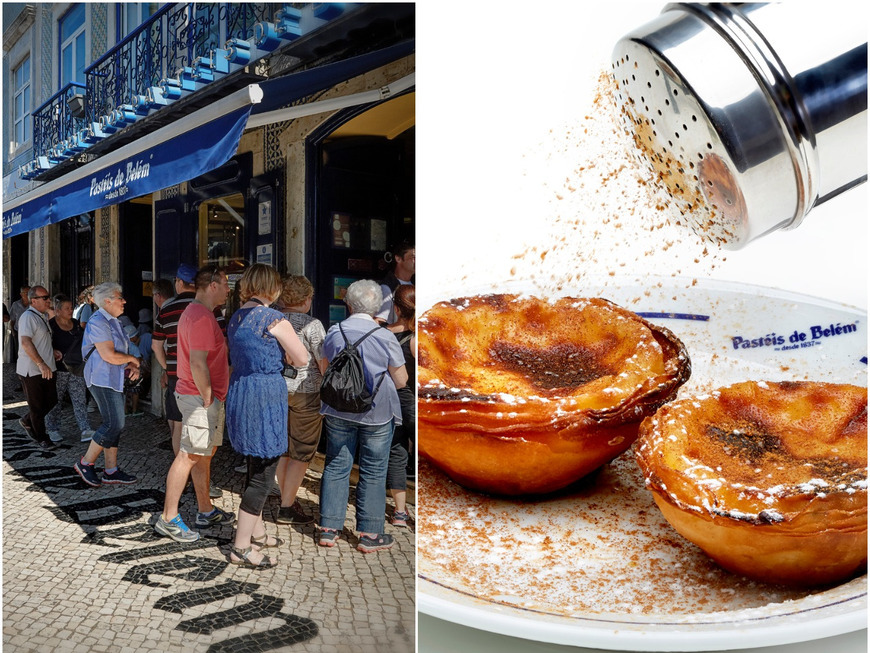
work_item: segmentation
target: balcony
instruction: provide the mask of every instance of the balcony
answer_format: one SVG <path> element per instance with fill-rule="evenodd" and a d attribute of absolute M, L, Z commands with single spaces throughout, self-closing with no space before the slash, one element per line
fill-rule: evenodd
<path fill-rule="evenodd" d="M 178 3 L 165 6 L 85 70 L 86 84 L 68 84 L 33 113 L 34 158 L 18 170 L 21 178 L 45 181 L 59 177 L 71 169 L 208 103 L 223 93 L 266 78 L 275 71 L 268 66 L 276 55 L 282 71 L 305 65 L 305 58 L 322 57 L 322 50 L 332 43 L 347 43 L 347 33 L 362 26 L 346 18 L 371 11 L 344 4 L 220 3 Z M 328 29 L 330 25 L 343 25 L 335 35 Z M 289 53 L 289 45 L 299 45 L 298 52 Z"/>

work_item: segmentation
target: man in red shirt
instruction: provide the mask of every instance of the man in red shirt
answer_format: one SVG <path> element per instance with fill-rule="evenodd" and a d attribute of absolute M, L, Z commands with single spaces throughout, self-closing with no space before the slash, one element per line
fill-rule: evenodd
<path fill-rule="evenodd" d="M 175 279 L 175 296 L 162 304 L 154 324 L 152 335 L 152 350 L 160 367 L 164 370 L 160 382 L 164 390 L 163 406 L 170 430 L 173 453 L 177 455 L 181 436 L 182 416 L 178 408 L 175 397 L 175 389 L 177 378 L 178 323 L 183 312 L 195 298 L 195 277 L 198 270 L 191 265 L 182 262 L 178 267 Z M 220 310 L 216 306 L 215 316 L 224 334 L 226 330 L 226 323 Z M 211 499 L 222 496 L 221 489 L 213 486 L 210 490 Z"/>
<path fill-rule="evenodd" d="M 226 273 L 215 265 L 198 270 L 195 277 L 195 297 L 185 309 L 177 323 L 177 381 L 175 389 L 175 399 L 182 417 L 179 450 L 167 476 L 164 511 L 155 524 L 155 531 L 180 542 L 191 542 L 199 539 L 199 533 L 188 528 L 178 512 L 178 507 L 188 476 L 192 478 L 198 506 L 195 527 L 202 528 L 233 522 L 235 515 L 213 506 L 209 495 L 211 459 L 222 439 L 224 405 L 229 382 L 229 372 L 226 341 L 213 310 L 225 302 L 229 291 Z"/>

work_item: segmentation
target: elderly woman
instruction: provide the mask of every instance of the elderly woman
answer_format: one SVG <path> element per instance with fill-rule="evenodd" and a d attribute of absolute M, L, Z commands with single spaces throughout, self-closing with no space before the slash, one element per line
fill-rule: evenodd
<path fill-rule="evenodd" d="M 107 282 L 96 286 L 93 292 L 93 299 L 97 309 L 87 322 L 82 345 L 82 357 L 88 357 L 84 374 L 87 386 L 96 402 L 103 421 L 93 434 L 87 452 L 73 467 L 86 484 L 95 487 L 105 484 L 132 484 L 137 479 L 118 468 L 117 460 L 119 437 L 125 423 L 124 406 L 124 388 L 125 378 L 136 380 L 139 374 L 139 359 L 130 353 L 131 343 L 118 319 L 123 313 L 125 302 L 120 284 Z M 100 453 L 104 454 L 105 469 L 101 480 L 93 467 Z"/>
<path fill-rule="evenodd" d="M 365 553 L 388 549 L 393 545 L 392 536 L 383 533 L 386 503 L 386 474 L 394 427 L 403 421 L 397 389 L 406 386 L 408 376 L 401 348 L 393 333 L 378 326 L 374 318 L 384 301 L 379 283 L 369 280 L 352 282 L 347 291 L 345 301 L 352 315 L 329 329 L 324 344 L 324 353 L 330 362 L 348 343 L 356 343 L 363 361 L 366 385 L 374 394 L 372 406 L 366 413 L 341 412 L 324 403 L 322 407 L 327 434 L 326 460 L 321 482 L 320 512 L 321 528 L 318 545 L 333 547 L 344 524 L 349 494 L 349 479 L 355 452 L 359 448 L 359 479 L 356 490 L 356 523 L 360 534 L 357 548 Z"/>
<path fill-rule="evenodd" d="M 83 441 L 89 441 L 94 432 L 90 427 L 87 415 L 87 391 L 84 378 L 69 373 L 62 360 L 64 355 L 78 342 L 84 331 L 78 320 L 72 317 L 73 309 L 72 300 L 65 295 L 59 294 L 54 297 L 55 316 L 49 320 L 52 337 L 52 341 L 57 369 L 56 371 L 58 404 L 46 415 L 46 426 L 48 434 L 53 442 L 59 442 L 63 439 L 59 431 L 59 422 L 62 410 L 62 400 L 68 392 L 73 408 L 74 416 Z"/>
<path fill-rule="evenodd" d="M 288 448 L 287 431 L 288 412 L 287 387 L 282 373 L 285 363 L 297 366 L 308 365 L 308 354 L 289 321 L 277 310 L 268 307 L 281 296 L 282 284 L 279 273 L 270 265 L 254 264 L 242 276 L 239 286 L 241 306 L 233 315 L 227 327 L 230 355 L 233 364 L 226 404 L 226 419 L 228 435 L 235 450 L 247 458 L 247 483 L 240 502 L 236 532 L 229 559 L 231 563 L 251 568 L 267 568 L 275 565 L 260 549 L 280 546 L 283 541 L 266 533 L 262 512 L 267 498 L 275 483 L 276 470 L 280 457 Z"/>
<path fill-rule="evenodd" d="M 310 462 L 315 456 L 320 439 L 322 420 L 320 413 L 320 386 L 327 362 L 323 355 L 322 346 L 326 333 L 321 321 L 309 315 L 314 291 L 311 283 L 306 277 L 299 275 L 288 275 L 283 278 L 283 290 L 280 302 L 284 313 L 308 352 L 308 366 L 298 370 L 296 378 L 288 381 L 288 402 L 289 408 L 288 431 L 288 450 L 279 463 L 277 473 L 281 495 L 281 504 L 277 519 L 278 523 L 305 524 L 313 522 L 314 518 L 305 512 L 296 497 Z"/>

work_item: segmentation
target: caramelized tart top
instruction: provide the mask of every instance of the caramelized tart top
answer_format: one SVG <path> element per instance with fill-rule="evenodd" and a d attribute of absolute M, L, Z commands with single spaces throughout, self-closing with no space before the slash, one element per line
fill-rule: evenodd
<path fill-rule="evenodd" d="M 603 299 L 579 299 L 566 297 L 550 300 L 506 294 L 493 294 L 455 299 L 435 305 L 420 318 L 418 333 L 418 381 L 420 402 L 435 402 L 447 411 L 451 402 L 466 410 L 486 410 L 485 406 L 495 406 L 532 417 L 547 405 L 553 419 L 565 410 L 607 414 L 615 410 L 630 412 L 669 395 L 690 376 L 690 364 L 683 345 L 668 330 L 652 326 L 637 315 Z"/>
<path fill-rule="evenodd" d="M 682 507 L 749 521 L 776 522 L 786 518 L 782 511 L 799 510 L 801 502 L 838 494 L 849 496 L 867 490 L 867 389 L 859 386 L 813 382 L 759 382 L 747 381 L 714 391 L 709 395 L 687 398 L 667 404 L 642 423 L 635 453 L 649 485 Z"/>

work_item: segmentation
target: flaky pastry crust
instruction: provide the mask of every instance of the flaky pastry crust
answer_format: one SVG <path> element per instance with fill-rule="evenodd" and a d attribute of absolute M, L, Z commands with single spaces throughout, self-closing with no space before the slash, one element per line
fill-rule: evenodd
<path fill-rule="evenodd" d="M 418 411 L 419 451 L 458 483 L 476 490 L 505 495 L 537 494 L 555 491 L 583 477 L 627 450 L 636 438 L 639 422 L 673 397 L 691 373 L 690 361 L 682 343 L 671 333 L 606 300 L 566 298 L 548 300 L 504 293 L 455 299 L 435 305 L 420 318 L 418 333 Z"/>
<path fill-rule="evenodd" d="M 858 386 L 812 382 L 747 382 L 719 389 L 709 395 L 682 399 L 664 406 L 642 423 L 635 453 L 647 485 L 668 522 L 727 570 L 766 582 L 803 586 L 822 585 L 847 579 L 867 566 L 867 389 Z"/>

